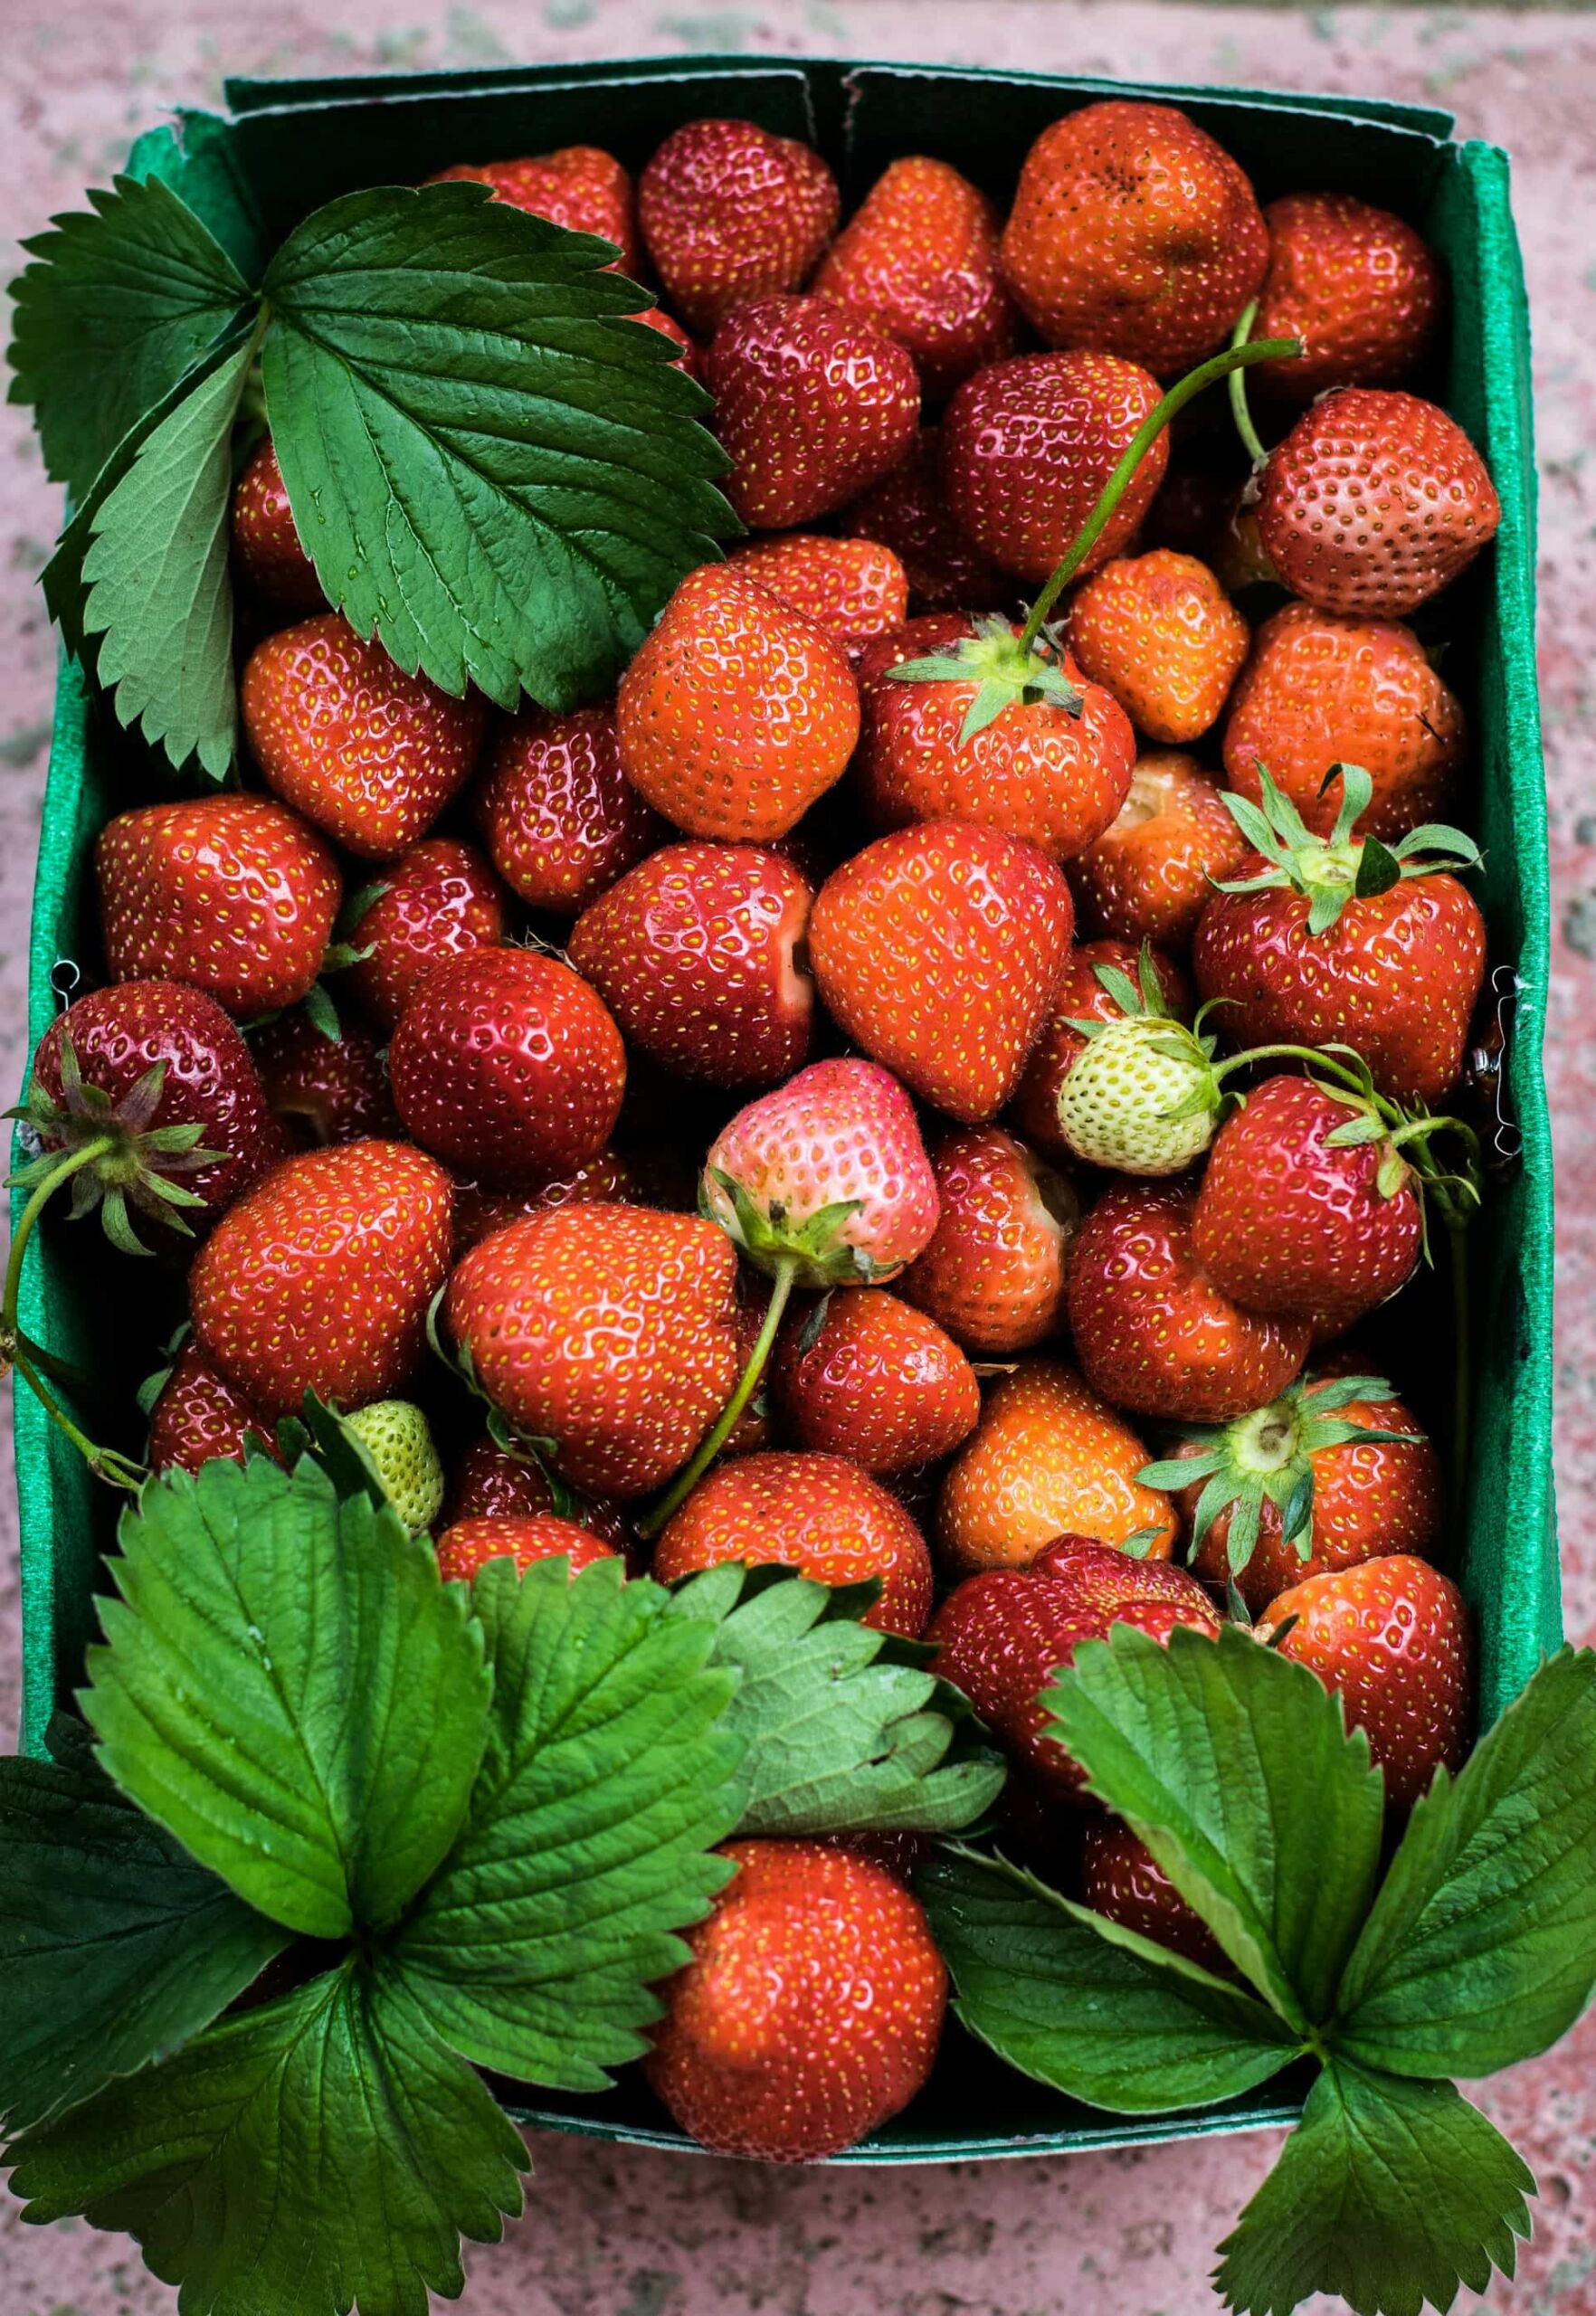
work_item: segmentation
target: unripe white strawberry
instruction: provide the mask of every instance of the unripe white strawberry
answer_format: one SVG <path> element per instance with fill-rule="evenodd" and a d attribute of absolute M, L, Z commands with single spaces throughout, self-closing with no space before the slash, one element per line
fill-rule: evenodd
<path fill-rule="evenodd" d="M 1121 1009 L 1119 1017 L 1105 1022 L 1082 1019 L 1074 1023 L 1088 1041 L 1059 1086 L 1057 1096 L 1058 1131 L 1073 1153 L 1086 1162 L 1121 1172 L 1145 1176 L 1173 1175 L 1191 1164 L 1212 1141 L 1221 1095 L 1212 1059 L 1215 1041 L 1202 1033 L 1202 1018 L 1192 1030 L 1169 1015 L 1149 947 L 1143 945 L 1136 983 L 1113 965 L 1098 965 L 1097 977 Z"/>
<path fill-rule="evenodd" d="M 385 1400 L 372 1403 L 341 1419 L 345 1431 L 353 1437 L 375 1469 L 394 1511 L 413 1533 L 428 1528 L 442 1508 L 445 1483 L 442 1467 L 423 1412 L 414 1403 L 401 1400 Z"/>

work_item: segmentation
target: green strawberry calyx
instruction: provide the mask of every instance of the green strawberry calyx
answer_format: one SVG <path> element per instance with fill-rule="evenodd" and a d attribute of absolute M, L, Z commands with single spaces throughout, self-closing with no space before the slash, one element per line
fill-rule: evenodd
<path fill-rule="evenodd" d="M 1327 837 L 1314 835 L 1259 759 L 1260 803 L 1227 790 L 1221 798 L 1246 839 L 1268 865 L 1250 877 L 1221 882 L 1218 889 L 1230 895 L 1272 889 L 1292 890 L 1309 900 L 1308 934 L 1316 938 L 1330 931 L 1352 900 L 1376 897 L 1407 879 L 1438 872 L 1479 868 L 1483 858 L 1471 837 L 1451 826 L 1431 822 L 1413 829 L 1390 848 L 1373 836 L 1355 837 L 1354 829 L 1373 799 L 1373 781 L 1363 766 L 1339 763 L 1331 766 L 1321 785 L 1322 795 L 1338 780 L 1342 793 L 1336 819 Z"/>
<path fill-rule="evenodd" d="M 157 1125 L 166 1071 L 166 1060 L 157 1060 L 119 1100 L 83 1078 L 71 1039 L 63 1035 L 59 1054 L 62 1096 L 58 1103 L 35 1080 L 25 1101 L 5 1114 L 21 1122 L 43 1145 L 40 1153 L 12 1174 L 5 1187 L 28 1191 L 71 1182 L 71 1216 L 77 1220 L 98 1209 L 106 1235 L 121 1252 L 140 1257 L 150 1253 L 133 1229 L 128 1208 L 185 1236 L 193 1235 L 181 1210 L 204 1206 L 204 1200 L 175 1178 L 223 1162 L 228 1153 L 200 1147 L 204 1127 L 196 1123 Z"/>
<path fill-rule="evenodd" d="M 1011 707 L 1048 705 L 1079 718 L 1084 706 L 1083 694 L 1064 668 L 1064 644 L 1060 630 L 1050 624 L 1040 630 L 1034 641 L 1027 645 L 1011 621 L 999 612 L 975 617 L 972 632 L 946 651 L 904 662 L 888 671 L 890 680 L 904 682 L 960 681 L 976 687 L 957 737 L 960 749 Z"/>

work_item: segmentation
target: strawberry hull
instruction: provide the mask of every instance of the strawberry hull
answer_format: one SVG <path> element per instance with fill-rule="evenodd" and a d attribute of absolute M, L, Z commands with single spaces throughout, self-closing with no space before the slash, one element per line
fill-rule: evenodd
<path fill-rule="evenodd" d="M 1033 136 L 1065 111 L 1107 93 L 1178 101 L 1241 163 L 1264 202 L 1301 188 L 1352 193 L 1406 216 L 1446 261 L 1452 293 L 1441 365 L 1430 384 L 1484 454 L 1504 506 L 1497 542 L 1455 592 L 1457 641 L 1447 665 L 1476 735 L 1475 786 L 1458 809 L 1487 855 L 1479 893 L 1491 932 L 1489 971 L 1506 1048 L 1496 1103 L 1496 1167 L 1476 1240 L 1470 1330 L 1475 1372 L 1467 1498 L 1452 1516 L 1453 1563 L 1477 1618 L 1482 1723 L 1502 1711 L 1561 1632 L 1550 1451 L 1552 1182 L 1541 1054 L 1549 947 L 1544 810 L 1534 667 L 1534 514 L 1526 317 L 1503 154 L 1451 139 L 1445 114 L 1399 105 L 899 66 L 689 60 L 336 81 L 233 83 L 228 120 L 197 117 L 139 140 L 133 171 L 182 179 L 185 196 L 242 262 L 334 195 L 378 182 L 412 183 L 469 155 L 510 155 L 596 139 L 637 170 L 666 134 L 698 116 L 732 115 L 816 144 L 839 176 L 849 211 L 893 157 L 922 152 L 952 163 L 1004 205 Z M 929 2086 L 905 2113 L 841 2159 L 894 2163 L 1130 2145 L 1290 2120 L 1298 2110 L 1289 2074 L 1249 2098 L 1187 2117 L 1117 2118 L 1030 2084 L 952 2029 Z M 162 792 L 148 761 L 68 662 L 60 683 L 32 934 L 31 1036 L 42 1035 L 81 966 L 99 974 L 90 861 L 95 834 L 116 810 Z M 25 1748 L 40 1752 L 50 1713 L 78 1685 L 117 1509 L 24 1392 L 15 1410 L 24 1618 Z M 37 1235 L 24 1275 L 21 1324 L 109 1386 L 94 1428 L 138 1380 L 160 1296 L 177 1303 L 176 1281 L 107 1267 L 83 1231 Z M 541 2126 L 687 2151 L 690 2145 L 633 2080 L 604 2098 L 577 2100 L 498 2086 L 513 2113 Z M 1437 1292 L 1393 1325 L 1390 1357 L 1425 1417 L 1446 1432 L 1445 1305 Z"/>

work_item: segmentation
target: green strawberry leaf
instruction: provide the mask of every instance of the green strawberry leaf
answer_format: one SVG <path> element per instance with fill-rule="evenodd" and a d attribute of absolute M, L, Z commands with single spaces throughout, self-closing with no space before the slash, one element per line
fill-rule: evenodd
<path fill-rule="evenodd" d="M 726 1723 L 746 1744 L 739 1833 L 791 1836 L 869 1829 L 948 1832 L 970 1825 L 995 1801 L 1005 1780 L 1002 1761 L 986 1743 L 962 1695 L 926 1669 L 926 1650 L 879 1633 L 859 1621 L 875 1598 L 875 1587 L 831 1590 L 782 1568 L 727 1563 L 687 1580 L 673 1595 L 672 1614 L 709 1620 L 716 1628 L 713 1661 L 740 1674 Z"/>
<path fill-rule="evenodd" d="M 731 1869 L 711 1848 L 736 1827 L 740 1747 L 722 1722 L 733 1679 L 708 1665 L 714 1635 L 701 1624 L 670 1614 L 670 1596 L 647 1580 L 624 1584 L 619 1561 L 594 1563 L 574 1579 L 562 1559 L 518 1573 L 510 1561 L 492 1561 L 476 1576 L 471 1600 L 487 1633 L 496 1684 L 489 1738 L 460 1837 L 393 1941 L 392 1960 L 434 2030 L 468 2058 L 541 2083 L 589 2092 L 608 2087 L 607 2070 L 643 2054 L 643 2028 L 661 2008 L 649 1984 L 679 1967 L 688 1951 L 675 1932 L 701 1918 Z"/>
<path fill-rule="evenodd" d="M 462 1597 L 441 1584 L 432 1552 L 362 1495 L 340 1502 L 328 1477 L 307 1459 L 290 1473 L 262 1457 L 242 1466 L 223 1459 L 150 1483 L 120 1524 L 121 1558 L 109 1564 L 120 1596 L 100 1604 L 108 1645 L 90 1649 L 84 1712 L 102 1742 L 104 1765 L 123 1789 L 249 1903 L 289 1929 L 328 1940 L 393 1923 L 446 1854 L 461 1825 L 487 1737 L 490 1678 Z"/>
<path fill-rule="evenodd" d="M 1596 1986 L 1596 1654 L 1566 1649 L 1544 1665 L 1480 1742 L 1455 1781 L 1442 1772 L 1418 1804 L 1350 1961 L 1339 1993 L 1334 2044 L 1354 2059 L 1415 2076 L 1481 2076 L 1544 2050 L 1574 2023 Z"/>
<path fill-rule="evenodd" d="M 1226 2306 L 1246 2316 L 1285 2316 L 1315 2292 L 1336 2295 L 1359 2316 L 1418 2316 L 1426 2301 L 1449 2310 L 1460 2283 L 1479 2292 L 1487 2288 L 1494 2267 L 1512 2276 L 1517 2238 L 1531 2233 L 1525 2197 L 1534 2192 L 1534 2178 L 1502 2134 L 1449 2083 L 1413 2082 L 1375 2074 L 1337 2058 L 1319 2076 L 1279 2159 L 1222 2245 L 1214 2283 Z"/>
<path fill-rule="evenodd" d="M 452 183 L 423 188 L 381 187 L 336 199 L 297 228 L 275 255 L 263 285 L 273 316 L 261 356 L 269 422 L 297 525 L 330 600 L 408 671 L 420 669 L 451 694 L 473 683 L 508 710 L 525 691 L 559 711 L 605 690 L 686 572 L 717 554 L 714 539 L 736 527 L 712 479 L 726 461 L 698 418 L 709 406 L 702 389 L 672 365 L 670 341 L 632 318 L 649 300 L 605 266 L 612 248 L 489 199 L 487 187 Z"/>
<path fill-rule="evenodd" d="M 919 1868 L 915 1884 L 955 1987 L 955 2013 L 968 2029 L 1021 2073 L 1089 2103 L 1125 2114 L 1210 2104 L 1241 2094 L 1281 2070 L 1299 2049 L 1269 2010 L 1240 1989 L 1073 1904 L 1013 1864 L 951 1847 Z"/>
<path fill-rule="evenodd" d="M 19 2143 L 12 2185 L 36 2223 L 83 2212 L 93 2226 L 131 2232 L 156 2275 L 180 2287 L 184 2316 L 330 2316 L 357 2302 L 362 2316 L 426 2316 L 429 2289 L 452 2298 L 463 2288 L 458 2237 L 498 2241 L 504 2214 L 518 2214 L 527 2155 L 519 2135 L 471 2069 L 438 2041 L 401 1983 L 349 1961 L 269 2005 L 223 2021 L 159 2066 L 120 2083 Z"/>
<path fill-rule="evenodd" d="M 1378 1865 L 1383 1821 L 1383 1786 L 1362 1731 L 1346 1732 L 1340 1704 L 1308 1670 L 1228 1626 L 1217 1637 L 1177 1627 L 1166 1648 L 1123 1624 L 1104 1642 L 1086 1643 L 1043 1695 L 1061 1741 L 1086 1771 L 1092 1791 L 1132 1826 L 1239 1968 L 1297 2033 L 1325 2017 L 1367 1909 Z"/>
<path fill-rule="evenodd" d="M 241 164 L 236 129 L 231 122 L 203 111 L 178 108 L 173 119 L 142 134 L 132 145 L 126 175 L 141 182 L 158 178 L 190 209 L 208 219 L 212 231 L 248 281 L 258 281 L 271 250 L 258 202 Z"/>

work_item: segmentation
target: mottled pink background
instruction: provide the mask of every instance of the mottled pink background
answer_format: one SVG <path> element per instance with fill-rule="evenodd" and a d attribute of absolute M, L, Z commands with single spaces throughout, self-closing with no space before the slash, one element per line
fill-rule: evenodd
<path fill-rule="evenodd" d="M 1596 209 L 1596 15 L 1557 10 L 1158 5 L 1147 0 L 801 0 L 765 6 L 662 0 L 342 0 L 341 7 L 294 0 L 4 0 L 0 234 L 20 237 L 109 177 L 135 134 L 175 101 L 217 103 L 223 72 L 331 71 L 690 51 L 854 54 L 1382 94 L 1450 107 L 1461 129 L 1510 148 L 1534 311 L 1542 503 L 1541 654 L 1551 806 L 1555 939 L 1549 1063 L 1560 1162 L 1557 1451 L 1570 1635 L 1596 1637 L 1596 600 L 1591 584 L 1596 513 L 1587 463 L 1596 434 L 1596 275 L 1588 227 Z M 904 2171 L 776 2170 L 537 2137 L 527 2211 L 504 2247 L 472 2252 L 463 2306 L 477 2316 L 1193 2316 L 1214 2306 L 1205 2281 L 1212 2246 L 1273 2159 L 1272 2134 L 1126 2154 Z M 57 517 L 21 412 L 0 411 L 0 1086 L 16 1086 L 24 1060 L 24 933 L 50 715 L 54 650 L 33 588 Z M 1480 2096 L 1541 2177 L 1535 2235 L 1515 2283 L 1458 2304 L 1518 2316 L 1596 2316 L 1596 2020 L 1552 2056 L 1494 2082 Z M 71 2223 L 34 2232 L 0 2202 L 0 2316 L 150 2316 L 175 2309 L 176 2296 L 145 2273 L 130 2244 Z M 7 1491 L 0 1550 L 0 1733 L 15 1726 L 14 1525 Z"/>

